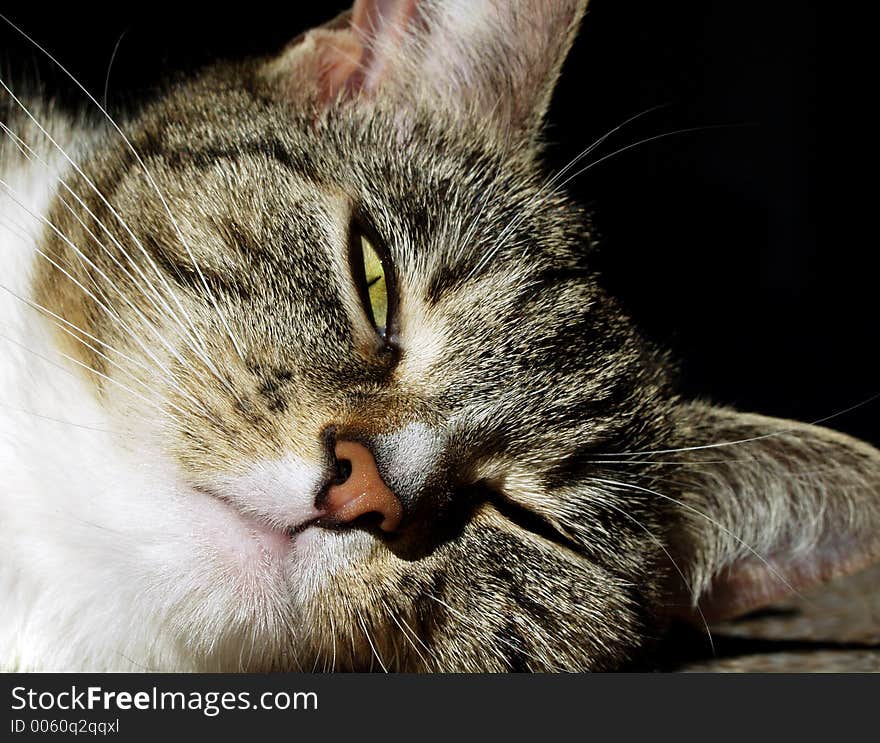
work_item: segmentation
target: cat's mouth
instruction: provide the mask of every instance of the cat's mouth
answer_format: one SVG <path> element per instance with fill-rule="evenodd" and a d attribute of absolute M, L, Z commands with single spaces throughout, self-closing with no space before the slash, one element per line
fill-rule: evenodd
<path fill-rule="evenodd" d="M 265 514 L 242 508 L 230 498 L 208 488 L 196 487 L 194 491 L 199 512 L 199 520 L 220 539 L 226 549 L 245 559 L 252 554 L 267 554 L 272 557 L 283 558 L 293 550 L 297 537 L 312 527 L 319 526 L 323 514 L 313 514 L 292 524 Z"/>
<path fill-rule="evenodd" d="M 381 514 L 371 513 L 358 519 L 356 524 L 344 522 L 324 512 L 292 525 L 279 525 L 276 520 L 268 516 L 244 510 L 228 498 L 203 491 L 219 502 L 239 520 L 246 528 L 250 530 L 258 541 L 269 540 L 273 546 L 282 546 L 289 551 L 299 536 L 312 528 L 327 531 L 347 531 L 355 527 L 368 532 L 381 534 L 380 524 Z"/>

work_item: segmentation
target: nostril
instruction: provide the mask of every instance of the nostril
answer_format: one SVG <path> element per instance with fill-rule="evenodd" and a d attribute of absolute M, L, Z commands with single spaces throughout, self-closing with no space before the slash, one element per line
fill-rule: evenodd
<path fill-rule="evenodd" d="M 333 481 L 333 485 L 342 485 L 348 480 L 352 473 L 352 464 L 350 460 L 346 459 L 337 459 L 334 463 L 335 475 Z"/>
<path fill-rule="evenodd" d="M 396 531 L 403 517 L 403 509 L 400 501 L 384 482 L 379 472 L 372 454 L 363 444 L 350 441 L 337 441 L 335 447 L 337 476 L 327 492 L 324 505 L 327 517 L 335 524 L 363 523 L 369 519 L 361 518 L 371 514 L 379 514 L 371 517 L 379 521 L 380 528 L 387 532 Z"/>

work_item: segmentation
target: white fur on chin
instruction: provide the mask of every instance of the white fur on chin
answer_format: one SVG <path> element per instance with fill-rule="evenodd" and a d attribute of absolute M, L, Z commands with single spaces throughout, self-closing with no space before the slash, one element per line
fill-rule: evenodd
<path fill-rule="evenodd" d="M 43 224 L 29 213 L 44 214 L 56 184 L 46 167 L 0 147 L 0 177 L 15 193 L 0 188 L 0 506 L 0 666 L 4 670 L 50 671 L 229 670 L 266 667 L 292 652 L 302 605 L 319 589 L 333 560 L 316 560 L 315 549 L 336 551 L 342 541 L 330 535 L 301 535 L 302 548 L 279 527 L 285 523 L 294 525 L 315 515 L 312 497 L 317 469 L 298 461 L 267 463 L 238 481 L 224 483 L 230 503 L 186 487 L 157 452 L 152 455 L 148 432 L 124 431 L 126 422 L 103 409 L 83 373 L 57 353 L 46 317 L 27 303 Z M 73 142 L 89 140 L 63 121 L 55 121 L 53 135 L 76 158 Z M 47 147 L 41 157 L 63 174 L 63 157 Z M 260 497 L 245 502 L 244 492 Z"/>

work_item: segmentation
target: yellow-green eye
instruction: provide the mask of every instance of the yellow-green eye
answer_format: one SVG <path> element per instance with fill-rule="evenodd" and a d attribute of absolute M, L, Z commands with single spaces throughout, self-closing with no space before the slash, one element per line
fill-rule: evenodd
<path fill-rule="evenodd" d="M 360 237 L 366 286 L 373 323 L 382 334 L 387 326 L 388 314 L 388 291 L 384 266 L 382 261 L 371 242 L 365 235 L 361 234 Z"/>
<path fill-rule="evenodd" d="M 375 238 L 375 231 L 356 220 L 351 227 L 350 258 L 351 272 L 366 315 L 378 334 L 384 341 L 389 342 L 389 327 L 393 325 L 395 300 L 393 268 L 386 250 L 379 240 Z"/>

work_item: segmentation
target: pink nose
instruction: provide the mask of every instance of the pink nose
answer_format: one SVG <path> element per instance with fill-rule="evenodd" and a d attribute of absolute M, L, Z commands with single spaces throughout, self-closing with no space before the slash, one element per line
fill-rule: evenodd
<path fill-rule="evenodd" d="M 387 486 L 379 473 L 373 455 L 365 446 L 353 441 L 337 441 L 335 448 L 336 459 L 350 461 L 351 473 L 343 483 L 331 486 L 327 492 L 325 506 L 328 516 L 340 523 L 349 523 L 361 516 L 370 513 L 378 513 L 383 517 L 379 527 L 388 533 L 396 530 L 402 520 L 403 510 L 400 501 Z"/>

